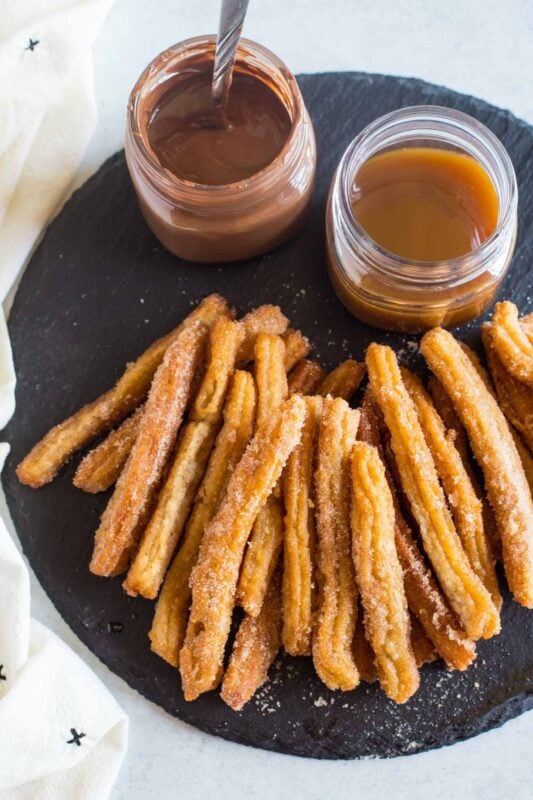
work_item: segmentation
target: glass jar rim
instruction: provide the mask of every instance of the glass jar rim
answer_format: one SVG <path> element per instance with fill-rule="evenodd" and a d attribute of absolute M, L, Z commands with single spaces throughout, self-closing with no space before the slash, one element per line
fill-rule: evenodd
<path fill-rule="evenodd" d="M 245 61 L 247 56 L 251 55 L 260 59 L 266 67 L 272 68 L 275 76 L 281 79 L 286 87 L 291 103 L 291 127 L 283 147 L 273 160 L 260 170 L 244 180 L 232 183 L 212 185 L 199 183 L 178 177 L 163 167 L 151 153 L 145 143 L 138 117 L 139 101 L 146 82 L 153 79 L 156 74 L 187 53 L 187 50 L 214 48 L 217 35 L 209 34 L 189 38 L 175 44 L 158 54 L 145 68 L 135 83 L 128 100 L 127 120 L 136 149 L 145 169 L 156 179 L 157 183 L 171 190 L 181 190 L 202 195 L 203 193 L 220 194 L 229 190 L 254 190 L 262 188 L 268 180 L 272 170 L 285 162 L 292 145 L 297 128 L 303 117 L 303 100 L 295 77 L 282 60 L 264 46 L 243 37 L 239 40 L 236 62 Z"/>
<path fill-rule="evenodd" d="M 459 276 L 458 283 L 470 279 L 483 266 L 494 252 L 502 235 L 516 216 L 517 202 L 517 185 L 515 171 L 509 155 L 501 141 L 482 123 L 466 113 L 451 108 L 434 105 L 420 105 L 401 108 L 388 113 L 372 121 L 349 144 L 342 157 L 337 172 L 342 210 L 348 229 L 348 237 L 368 254 L 377 256 L 372 266 L 386 277 L 417 284 L 427 282 L 430 274 L 432 283 L 448 282 L 452 272 L 458 275 L 460 266 L 464 270 Z M 499 169 L 500 182 L 495 183 L 494 176 L 489 174 L 495 186 L 500 205 L 497 225 L 489 237 L 472 251 L 452 259 L 436 261 L 423 261 L 404 258 L 380 246 L 359 223 L 354 213 L 350 200 L 350 184 L 359 166 L 381 149 L 368 154 L 357 163 L 362 148 L 372 142 L 379 133 L 404 123 L 403 133 L 407 142 L 409 135 L 408 123 L 412 125 L 412 135 L 417 131 L 416 126 L 423 122 L 435 124 L 434 132 L 444 135 L 446 125 L 455 127 L 458 133 L 462 131 L 471 135 L 480 145 L 489 149 Z M 402 147 L 402 139 L 399 132 L 397 147 Z M 477 157 L 464 148 L 473 158 Z M 502 194 L 504 202 L 502 209 Z"/>

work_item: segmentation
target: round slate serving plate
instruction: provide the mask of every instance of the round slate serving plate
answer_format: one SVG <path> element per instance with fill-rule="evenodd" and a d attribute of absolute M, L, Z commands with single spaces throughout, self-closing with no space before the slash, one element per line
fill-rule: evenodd
<path fill-rule="evenodd" d="M 372 330 L 351 317 L 334 296 L 324 266 L 324 211 L 328 186 L 335 167 L 346 145 L 371 119 L 401 106 L 428 103 L 452 106 L 478 117 L 503 140 L 514 162 L 520 186 L 520 234 L 513 266 L 501 294 L 516 301 L 524 312 L 531 310 L 533 247 L 533 183 L 529 166 L 533 153 L 533 129 L 509 114 L 474 99 L 417 80 L 353 73 L 301 75 L 299 81 L 316 128 L 318 147 L 318 177 L 313 210 L 305 227 L 296 239 L 268 256 L 237 265 L 205 266 L 182 263 L 164 250 L 147 229 L 138 210 L 121 152 L 112 157 L 71 199 L 47 231 L 22 280 L 9 321 L 18 378 L 16 415 L 3 434 L 13 448 L 2 477 L 8 503 L 25 552 L 55 606 L 81 639 L 100 659 L 142 694 L 192 726 L 237 742 L 307 757 L 332 758 L 392 756 L 429 749 L 469 737 L 500 724 L 533 706 L 533 615 L 505 597 L 502 635 L 479 645 L 477 662 L 465 673 L 448 673 L 440 662 L 423 668 L 420 692 L 403 707 L 394 706 L 374 684 L 346 694 L 330 692 L 318 681 L 309 659 L 280 658 L 272 670 L 272 679 L 239 714 L 228 709 L 214 692 L 188 704 L 183 699 L 176 671 L 150 652 L 147 634 L 153 614 L 152 603 L 123 594 L 120 579 L 98 579 L 88 572 L 93 535 L 108 495 L 89 496 L 75 490 L 71 482 L 77 459 L 67 466 L 53 483 L 37 491 L 19 485 L 13 468 L 47 429 L 114 384 L 126 364 L 156 338 L 171 329 L 207 292 L 220 291 L 243 312 L 261 303 L 279 303 L 285 312 L 315 343 L 317 357 L 328 367 L 351 355 L 360 359 L 371 339 L 390 343 L 410 362 L 417 362 L 416 339 Z M 460 330 L 461 338 L 479 347 L 476 325 Z"/>

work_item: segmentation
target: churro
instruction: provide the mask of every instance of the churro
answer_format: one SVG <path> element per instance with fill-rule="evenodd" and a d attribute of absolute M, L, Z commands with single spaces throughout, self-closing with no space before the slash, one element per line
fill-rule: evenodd
<path fill-rule="evenodd" d="M 240 321 L 245 331 L 245 336 L 239 350 L 237 361 L 239 366 L 245 366 L 253 357 L 253 353 L 257 338 L 260 333 L 268 333 L 280 335 L 284 333 L 288 329 L 289 322 L 278 306 L 270 305 L 262 305 L 252 310 L 242 317 Z"/>
<path fill-rule="evenodd" d="M 272 579 L 259 615 L 255 617 L 246 615 L 239 626 L 228 665 L 223 678 L 220 695 L 223 701 L 235 711 L 239 711 L 268 679 L 268 671 L 279 651 L 281 644 L 281 633 L 282 619 L 280 589 L 280 573 L 278 569 Z"/>
<path fill-rule="evenodd" d="M 310 344 L 308 339 L 299 330 L 288 329 L 282 336 L 285 346 L 285 351 L 284 362 L 286 373 L 290 372 L 297 364 L 309 354 L 310 350 Z"/>
<path fill-rule="evenodd" d="M 192 602 L 185 641 L 180 653 L 180 670 L 186 700 L 194 700 L 199 694 L 214 688 L 220 679 L 224 652 L 230 626 L 238 575 L 246 542 L 256 517 L 279 478 L 290 454 L 298 443 L 307 412 L 305 402 L 301 396 L 295 394 L 284 402 L 272 420 L 259 428 L 233 472 L 225 494 L 215 515 L 205 530 L 197 563 L 192 574 Z"/>
<path fill-rule="evenodd" d="M 192 570 L 196 562 L 203 532 L 211 520 L 220 502 L 234 468 L 242 456 L 253 431 L 256 397 L 254 381 L 249 372 L 235 371 L 224 410 L 224 424 L 216 440 L 204 477 L 196 495 L 195 503 L 185 529 L 182 542 L 164 581 L 157 603 L 151 629 L 149 634 L 152 650 L 169 663 L 177 667 L 179 662 L 179 652 L 184 640 L 191 594 L 189 583 Z"/>
<path fill-rule="evenodd" d="M 390 348 L 373 343 L 367 350 L 366 362 L 373 395 L 384 416 L 391 438 L 391 445 L 399 471 L 402 487 L 409 502 L 412 513 L 418 524 L 425 550 L 453 609 L 470 638 L 489 637 L 499 630 L 499 615 L 486 588 L 471 567 L 456 530 L 440 483 L 431 453 L 427 445 L 412 401 L 403 382 L 395 354 Z"/>
<path fill-rule="evenodd" d="M 237 601 L 248 614 L 255 616 L 259 613 L 272 575 L 278 562 L 283 542 L 283 508 L 276 491 L 267 500 L 257 516 L 244 557 L 237 589 Z M 285 364 L 286 347 L 281 337 L 271 334 L 260 334 L 257 338 L 254 354 L 254 370 L 257 388 L 257 429 L 267 424 L 276 413 L 288 393 L 288 387 Z"/>
<path fill-rule="evenodd" d="M 151 518 L 143 533 L 138 551 L 130 567 L 124 586 L 125 590 L 132 595 L 140 594 L 150 600 L 156 597 L 181 535 L 220 426 L 225 398 L 235 367 L 238 350 L 243 340 L 244 332 L 240 322 L 221 318 L 214 322 L 210 332 L 207 361 L 207 368 L 192 407 L 189 421 L 183 431 L 169 472 L 160 492 Z"/>
<path fill-rule="evenodd" d="M 492 339 L 494 348 L 505 369 L 518 381 L 533 387 L 533 334 L 520 324 L 518 308 L 511 302 L 505 301 L 496 304 L 493 315 L 492 324 Z"/>
<path fill-rule="evenodd" d="M 452 437 L 447 436 L 444 424 L 419 378 L 407 369 L 402 369 L 401 374 L 414 406 L 427 444 L 432 456 L 452 513 L 456 528 L 471 565 L 491 595 L 494 604 L 499 611 L 502 604 L 495 567 L 495 560 L 491 544 L 485 531 L 482 504 L 476 493 L 462 459 Z"/>
<path fill-rule="evenodd" d="M 356 626 L 353 645 L 353 652 L 354 658 L 359 674 L 361 681 L 368 683 L 373 683 L 378 680 L 378 675 L 375 663 L 375 657 L 371 646 L 368 641 L 364 621 L 364 610 L 359 602 L 358 604 Z"/>
<path fill-rule="evenodd" d="M 220 316 L 230 316 L 230 310 L 225 300 L 218 295 L 213 294 L 204 299 L 192 313 L 176 328 L 168 334 L 155 342 L 135 361 L 127 366 L 125 372 L 114 387 L 94 401 L 84 406 L 80 410 L 63 422 L 51 429 L 41 441 L 34 447 L 17 468 L 17 475 L 21 482 L 34 488 L 39 487 L 51 481 L 70 456 L 98 436 L 119 423 L 145 399 L 156 371 L 163 359 L 166 350 L 191 323 L 200 322 L 209 325 Z"/>
<path fill-rule="evenodd" d="M 169 456 L 174 446 L 188 400 L 194 375 L 204 356 L 208 332 L 207 326 L 201 322 L 192 322 L 184 328 L 167 350 L 152 382 L 136 441 L 110 500 L 103 514 L 95 538 L 95 543 L 90 568 L 95 575 L 109 576 L 117 574 L 126 568 L 136 546 L 140 533 L 150 511 Z"/>
<path fill-rule="evenodd" d="M 431 369 L 440 380 L 452 400 L 461 420 L 467 431 L 474 454 L 484 474 L 489 500 L 494 510 L 502 544 L 504 567 L 509 585 L 516 600 L 527 607 L 533 607 L 533 501 L 516 447 L 503 413 L 476 370 L 454 337 L 443 329 L 437 328 L 424 335 L 421 345 L 422 352 Z"/>
<path fill-rule="evenodd" d="M 433 645 L 426 633 L 422 625 L 414 614 L 409 611 L 411 635 L 411 643 L 416 665 L 419 668 L 425 664 L 433 662 L 437 658 L 437 654 Z"/>
<path fill-rule="evenodd" d="M 395 483 L 390 472 L 390 465 L 385 456 L 382 437 L 380 413 L 371 392 L 366 390 L 361 412 L 361 420 L 358 433 L 359 438 L 377 447 L 385 465 L 387 478 L 395 508 L 395 540 L 397 552 L 404 575 L 404 587 L 409 607 L 420 622 L 429 638 L 450 669 L 465 670 L 475 657 L 475 645 L 467 636 L 449 607 L 448 603 L 414 540 L 411 530 L 402 513 Z"/>
<path fill-rule="evenodd" d="M 326 374 L 324 368 L 316 362 L 304 359 L 292 369 L 288 375 L 288 386 L 289 394 L 298 393 L 304 395 L 310 395 L 314 393 L 317 387 Z"/>
<path fill-rule="evenodd" d="M 365 365 L 348 358 L 327 375 L 325 377 L 317 389 L 317 393 L 325 397 L 329 395 L 349 400 L 358 388 L 362 380 L 365 373 Z"/>
<path fill-rule="evenodd" d="M 500 407 L 509 421 L 522 435 L 530 450 L 533 454 L 533 388 L 515 379 L 505 368 L 496 352 L 493 341 L 492 328 L 491 323 L 486 323 L 481 327 L 482 339 L 490 372 L 497 394 Z"/>
<path fill-rule="evenodd" d="M 283 491 L 286 513 L 284 522 L 282 599 L 283 603 L 283 630 L 282 635 L 284 648 L 291 656 L 311 654 L 312 622 L 314 603 L 314 564 L 315 536 L 313 476 L 316 439 L 322 408 L 322 397 L 305 397 L 307 415 L 299 444 L 291 454 L 283 474 Z"/>
<path fill-rule="evenodd" d="M 105 439 L 85 456 L 78 466 L 73 482 L 76 487 L 88 493 L 97 493 L 107 490 L 116 482 L 126 462 L 137 436 L 144 407 L 142 405 L 117 428 L 109 433 Z"/>
<path fill-rule="evenodd" d="M 359 422 L 359 412 L 351 409 L 342 398 L 325 397 L 323 405 L 323 413 L 319 424 L 315 481 L 317 513 L 316 518 L 319 597 L 316 625 L 313 633 L 312 652 L 315 668 L 322 681 L 331 689 L 352 690 L 359 684 L 359 675 L 353 653 L 353 641 L 356 623 L 357 603 L 357 590 L 351 553 L 350 512 L 350 455 L 355 439 Z"/>
<path fill-rule="evenodd" d="M 395 514 L 393 501 L 386 477 L 385 470 L 377 448 L 360 441 L 353 445 L 351 464 L 352 492 L 351 522 L 353 551 L 357 582 L 365 615 L 365 626 L 374 655 L 380 683 L 386 694 L 397 703 L 405 703 L 419 688 L 419 676 L 412 648 L 407 601 L 404 592 L 402 571 L 395 547 Z"/>

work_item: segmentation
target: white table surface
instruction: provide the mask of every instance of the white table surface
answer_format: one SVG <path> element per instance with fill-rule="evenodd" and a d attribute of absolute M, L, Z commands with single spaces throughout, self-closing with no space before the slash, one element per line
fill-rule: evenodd
<path fill-rule="evenodd" d="M 529 800 L 533 795 L 533 711 L 498 729 L 452 747 L 398 759 L 345 762 L 320 762 L 279 755 L 235 745 L 202 733 L 174 719 L 140 696 L 100 663 L 68 629 L 33 577 L 33 615 L 54 630 L 92 667 L 129 714 L 131 723 L 129 752 L 112 795 L 112 800 L 141 800 L 173 798 L 235 800 L 290 797 L 294 800 L 322 798 L 381 800 L 440 800 L 461 796 L 461 800 Z M 345 69 L 415 76 L 478 96 L 533 122 L 533 93 L 530 88 L 533 63 L 533 3 L 529 0 L 364 0 L 251 0 L 245 34 L 272 49 L 297 73 Z M 140 71 L 153 56 L 177 40 L 216 30 L 218 13 L 217 0 L 151 0 L 118 0 L 102 30 L 95 47 L 95 83 L 100 122 L 80 173 L 80 182 L 123 144 L 124 109 L 128 93 Z"/>

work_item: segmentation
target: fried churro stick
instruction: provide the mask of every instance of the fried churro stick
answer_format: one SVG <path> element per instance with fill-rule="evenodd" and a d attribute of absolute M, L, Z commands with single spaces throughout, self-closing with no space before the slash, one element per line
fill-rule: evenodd
<path fill-rule="evenodd" d="M 353 641 L 356 623 L 357 603 L 357 590 L 351 553 L 350 512 L 350 455 L 355 439 L 359 422 L 359 412 L 351 409 L 342 398 L 325 397 L 319 426 L 315 483 L 317 511 L 317 555 L 319 586 L 319 604 L 312 645 L 314 666 L 321 680 L 331 689 L 351 690 L 357 686 L 360 678 L 353 654 Z"/>
<path fill-rule="evenodd" d="M 253 359 L 253 353 L 257 338 L 260 333 L 268 333 L 280 335 L 284 334 L 287 330 L 289 322 L 278 306 L 270 305 L 263 305 L 256 308 L 244 315 L 240 321 L 245 331 L 245 336 L 239 350 L 237 361 L 239 366 L 243 366 Z"/>
<path fill-rule="evenodd" d="M 239 322 L 222 318 L 215 321 L 210 331 L 207 368 L 190 413 L 190 420 L 183 430 L 171 468 L 158 497 L 153 514 L 142 536 L 140 545 L 124 583 L 125 590 L 132 595 L 140 594 L 150 600 L 156 597 L 181 535 L 220 426 L 225 398 L 235 367 L 238 350 L 243 340 L 244 332 Z"/>
<path fill-rule="evenodd" d="M 53 428 L 34 447 L 17 468 L 17 474 L 20 481 L 29 486 L 37 488 L 51 481 L 70 456 L 98 436 L 120 422 L 142 402 L 148 393 L 154 374 L 161 363 L 167 349 L 191 322 L 199 321 L 209 325 L 219 316 L 230 316 L 230 310 L 225 300 L 218 295 L 210 295 L 175 329 L 154 343 L 134 362 L 128 365 L 124 373 L 114 387 L 91 403 L 86 405 L 66 420 Z"/>
<path fill-rule="evenodd" d="M 317 389 L 317 393 L 325 397 L 329 395 L 349 400 L 358 388 L 365 374 L 365 365 L 350 359 L 343 362 L 325 377 Z"/>
<path fill-rule="evenodd" d="M 88 493 L 98 493 L 106 490 L 116 482 L 127 460 L 129 454 L 137 437 L 144 406 L 140 406 L 136 411 L 83 458 L 78 467 L 73 480 L 74 486 Z"/>
<path fill-rule="evenodd" d="M 401 374 L 417 413 L 418 419 L 444 489 L 458 533 L 471 565 L 489 592 L 496 608 L 500 610 L 502 601 L 495 569 L 495 560 L 491 545 L 484 528 L 482 504 L 477 495 L 452 437 L 447 436 L 444 424 L 419 378 L 406 369 L 402 369 Z"/>
<path fill-rule="evenodd" d="M 447 429 L 447 435 L 452 437 L 455 446 L 461 456 L 464 465 L 476 493 L 482 505 L 483 525 L 492 547 L 493 553 L 497 560 L 501 561 L 501 544 L 497 530 L 494 513 L 488 501 L 485 493 L 472 467 L 470 456 L 466 431 L 455 411 L 453 404 L 439 380 L 433 376 L 428 381 L 428 386 L 433 402 Z"/>
<path fill-rule="evenodd" d="M 221 687 L 221 699 L 234 710 L 239 712 L 255 693 L 268 679 L 268 671 L 280 650 L 282 620 L 280 590 L 280 572 L 278 569 L 272 579 L 260 612 L 257 617 L 245 616 L 238 629 L 230 658 Z"/>
<path fill-rule="evenodd" d="M 375 663 L 375 657 L 371 646 L 368 641 L 365 630 L 364 617 L 364 611 L 359 601 L 358 605 L 356 627 L 354 636 L 353 649 L 354 658 L 361 680 L 366 683 L 373 683 L 378 680 L 378 675 Z"/>
<path fill-rule="evenodd" d="M 299 330 L 288 329 L 282 336 L 285 346 L 285 351 L 284 362 L 286 373 L 290 372 L 297 364 L 309 354 L 310 350 L 310 344 L 308 339 Z"/>
<path fill-rule="evenodd" d="M 358 434 L 361 439 L 377 447 L 386 468 L 387 477 L 395 508 L 395 541 L 398 555 L 404 575 L 404 587 L 409 607 L 420 622 L 429 638 L 450 669 L 465 670 L 475 657 L 475 645 L 466 635 L 449 606 L 417 546 L 410 529 L 402 514 L 396 486 L 393 480 L 385 455 L 381 433 L 381 422 L 378 409 L 369 389 L 366 390 L 361 413 L 361 421 Z"/>
<path fill-rule="evenodd" d="M 185 529 L 182 543 L 166 576 L 158 599 L 150 633 L 151 649 L 176 668 L 179 662 L 179 652 L 184 641 L 191 595 L 189 583 L 192 570 L 196 562 L 203 532 L 211 520 L 220 502 L 234 468 L 242 456 L 253 432 L 256 397 L 254 381 L 249 372 L 235 371 L 224 410 L 224 424 L 218 436 L 204 477 L 196 496 L 195 503 Z"/>
<path fill-rule="evenodd" d="M 237 599 L 242 608 L 251 616 L 255 616 L 259 613 L 271 578 L 278 562 L 283 542 L 283 512 L 280 498 L 274 493 L 267 500 L 257 517 L 244 557 L 237 592 Z M 258 394 L 256 425 L 258 429 L 265 425 L 277 412 L 281 404 L 288 394 L 288 386 L 284 362 L 285 354 L 285 345 L 281 337 L 270 334 L 260 334 L 257 338 L 254 354 L 254 369 Z"/>
<path fill-rule="evenodd" d="M 391 348 L 373 343 L 368 347 L 366 360 L 370 383 L 374 397 L 384 416 L 391 438 L 391 444 L 399 471 L 403 490 L 408 498 L 413 515 L 419 525 L 424 547 L 451 605 L 469 636 L 475 638 L 492 636 L 499 630 L 499 615 L 486 588 L 471 567 L 456 530 L 441 487 L 433 459 L 424 437 L 415 408 L 403 382 L 395 354 Z"/>
<path fill-rule="evenodd" d="M 316 362 L 304 359 L 290 371 L 288 378 L 288 386 L 289 394 L 298 393 L 304 395 L 312 395 L 324 377 L 326 373 L 322 366 Z"/>
<path fill-rule="evenodd" d="M 208 332 L 207 326 L 200 322 L 194 322 L 186 326 L 167 350 L 153 380 L 135 443 L 112 496 L 103 514 L 95 538 L 94 550 L 90 566 L 91 572 L 98 575 L 109 576 L 117 574 L 125 569 L 132 555 L 159 486 L 167 460 L 174 446 L 188 400 L 194 375 L 204 356 Z"/>
<path fill-rule="evenodd" d="M 520 323 L 518 309 L 513 303 L 507 301 L 496 304 L 492 321 L 492 337 L 494 349 L 506 370 L 518 381 L 533 387 L 533 333 L 528 333 L 528 327 L 524 328 Z"/>
<path fill-rule="evenodd" d="M 414 614 L 410 611 L 411 644 L 417 667 L 419 668 L 427 663 L 433 662 L 437 658 L 437 654 L 422 625 Z"/>
<path fill-rule="evenodd" d="M 507 418 L 523 437 L 529 448 L 533 454 L 533 388 L 517 380 L 505 369 L 496 352 L 493 341 L 492 326 L 486 322 L 482 327 L 482 339 L 491 376 L 495 386 L 499 403 L 502 410 Z"/>
<path fill-rule="evenodd" d="M 405 703 L 419 688 L 419 676 L 412 648 L 407 602 L 404 591 L 402 572 L 395 545 L 395 511 L 383 464 L 376 448 L 364 442 L 356 442 L 353 447 L 351 462 L 352 494 L 351 524 L 354 562 L 361 600 L 365 613 L 365 628 L 368 633 L 381 685 L 388 697 L 398 703 Z"/>
<path fill-rule="evenodd" d="M 232 474 L 224 497 L 214 517 L 205 530 L 197 563 L 192 574 L 192 602 L 185 641 L 180 654 L 180 668 L 185 698 L 191 700 L 215 687 L 220 679 L 225 645 L 229 633 L 238 575 L 246 542 L 256 517 L 280 476 L 290 454 L 298 443 L 307 412 L 305 402 L 301 396 L 295 395 L 284 402 L 272 421 L 258 430 Z"/>
<path fill-rule="evenodd" d="M 314 458 L 317 432 L 322 410 L 322 397 L 305 397 L 307 415 L 300 442 L 289 458 L 283 477 L 284 500 L 286 513 L 284 522 L 282 599 L 283 603 L 283 646 L 290 655 L 311 655 L 312 619 L 314 604 L 314 569 L 315 529 L 313 496 Z"/>
<path fill-rule="evenodd" d="M 528 607 L 533 607 L 533 501 L 516 447 L 504 416 L 494 398 L 488 390 L 477 371 L 452 335 L 439 327 L 425 334 L 421 344 L 422 352 L 432 370 L 440 380 L 453 402 L 456 410 L 468 433 L 473 452 L 484 474 L 489 500 L 495 513 L 502 544 L 504 567 L 511 591 L 518 602 Z"/>

